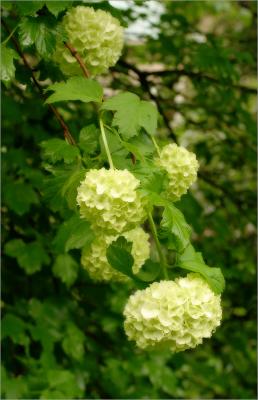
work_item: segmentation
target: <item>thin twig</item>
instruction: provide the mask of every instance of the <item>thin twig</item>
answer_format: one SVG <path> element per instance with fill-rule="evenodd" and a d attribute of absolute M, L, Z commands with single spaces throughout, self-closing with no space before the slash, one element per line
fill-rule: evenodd
<path fill-rule="evenodd" d="M 90 74 L 88 70 L 80 56 L 76 49 L 71 46 L 71 44 L 64 42 L 65 47 L 71 52 L 72 56 L 76 59 L 79 64 L 81 69 L 82 69 L 83 73 L 87 79 L 88 78 L 90 77 Z"/>
<path fill-rule="evenodd" d="M 29 64 L 24 54 L 21 49 L 19 44 L 13 34 L 10 38 L 11 39 L 13 43 L 17 52 L 22 59 L 24 64 L 29 71 L 30 71 L 32 79 L 35 85 L 38 89 L 43 99 L 45 100 L 45 94 L 44 96 L 43 90 L 36 78 L 33 70 Z M 64 136 L 70 144 L 74 145 L 75 141 L 69 130 L 68 126 L 65 123 L 62 117 L 58 111 L 53 105 L 49 104 L 48 105 L 49 109 L 53 112 L 63 130 Z M 11 34 L 11 30 L 10 29 L 4 20 L 1 17 L 1 21 L 5 29 L 9 35 Z"/>
<path fill-rule="evenodd" d="M 147 71 L 141 70 L 124 60 L 119 60 L 118 64 L 125 68 L 130 69 L 139 75 L 147 77 L 152 75 L 165 76 L 173 75 L 180 76 L 185 75 L 193 79 L 199 79 L 208 80 L 222 86 L 228 86 L 238 90 L 246 92 L 256 94 L 258 89 L 242 85 L 230 83 L 230 84 L 224 82 L 210 75 L 205 74 L 201 72 L 194 72 L 189 70 L 181 69 L 167 69 L 152 71 Z"/>

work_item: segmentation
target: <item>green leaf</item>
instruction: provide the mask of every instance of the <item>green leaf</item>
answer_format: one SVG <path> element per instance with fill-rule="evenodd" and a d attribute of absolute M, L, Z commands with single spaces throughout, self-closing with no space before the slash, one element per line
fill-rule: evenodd
<path fill-rule="evenodd" d="M 67 202 L 70 209 L 73 209 L 77 207 L 76 199 L 77 195 L 77 189 L 82 179 L 84 178 L 85 174 L 85 170 L 81 169 L 78 169 L 72 173 L 71 174 L 65 181 L 62 188 L 61 193 L 62 196 L 65 197 Z"/>
<path fill-rule="evenodd" d="M 104 110 L 110 110 L 115 112 L 113 120 L 112 125 L 118 127 L 120 132 L 125 139 L 135 136 L 139 133 L 139 130 L 142 126 L 151 136 L 155 133 L 157 126 L 157 121 L 158 113 L 156 107 L 150 102 L 145 101 L 141 101 L 139 97 L 132 93 L 128 92 L 124 92 L 110 98 L 104 102 L 101 108 Z"/>
<path fill-rule="evenodd" d="M 161 230 L 160 234 L 162 238 L 168 238 L 168 246 L 170 249 L 174 249 L 180 253 L 182 253 L 186 247 L 189 243 L 189 239 L 191 231 L 190 226 L 186 222 L 184 216 L 181 211 L 176 208 L 173 204 L 166 204 L 162 217 L 161 226 Z"/>
<path fill-rule="evenodd" d="M 76 201 L 77 193 L 77 189 L 81 181 L 85 177 L 86 170 L 78 166 L 74 167 L 67 166 L 60 168 L 49 166 L 46 168 L 54 175 L 44 181 L 44 189 L 43 189 L 46 201 L 48 202 L 51 208 L 55 211 L 59 210 L 67 204 L 70 209 L 76 209 L 77 205 Z"/>
<path fill-rule="evenodd" d="M 32 204 L 38 204 L 38 197 L 36 193 L 33 189 L 31 185 L 26 183 L 7 183 L 3 195 L 3 199 L 7 206 L 18 215 L 22 215 L 28 212 Z"/>
<path fill-rule="evenodd" d="M 67 370 L 49 370 L 47 374 L 48 381 L 50 389 L 60 392 L 59 391 L 63 393 L 63 398 L 73 399 L 76 398 L 81 398 L 82 394 L 83 394 L 83 390 L 78 384 L 75 376 L 71 371 Z M 51 397 L 40 397 L 44 399 L 49 398 L 53 398 Z"/>
<path fill-rule="evenodd" d="M 3 317 L 1 325 L 2 329 L 1 328 L 2 338 L 3 339 L 6 337 L 10 337 L 14 343 L 16 343 L 22 345 L 28 345 L 29 343 L 29 338 L 26 334 L 25 331 L 26 325 L 24 321 L 18 317 L 12 314 L 7 313 L 4 317 Z"/>
<path fill-rule="evenodd" d="M 106 255 L 108 261 L 112 267 L 130 277 L 133 277 L 132 268 L 134 261 L 133 257 L 130 253 L 130 245 L 124 237 L 119 237 L 116 241 L 112 242 L 112 243 L 107 249 Z"/>
<path fill-rule="evenodd" d="M 85 102 L 101 102 L 103 94 L 103 90 L 100 84 L 96 80 L 87 79 L 84 77 L 75 76 L 70 78 L 65 82 L 61 82 L 50 85 L 45 91 L 54 91 L 54 94 L 50 95 L 46 101 L 46 103 L 52 103 L 61 101 L 78 100 Z"/>
<path fill-rule="evenodd" d="M 13 239 L 5 244 L 5 249 L 4 247 L 5 252 L 8 256 L 17 258 L 20 255 L 22 250 L 24 249 L 25 245 L 24 241 L 20 239 Z"/>
<path fill-rule="evenodd" d="M 100 130 L 93 124 L 91 124 L 81 129 L 79 137 L 79 145 L 85 154 L 90 154 L 95 153 L 99 146 L 99 142 Z"/>
<path fill-rule="evenodd" d="M 78 265 L 74 259 L 68 254 L 61 254 L 57 256 L 57 257 L 53 267 L 53 274 L 69 287 L 74 283 L 77 277 L 78 273 Z"/>
<path fill-rule="evenodd" d="M 221 294 L 225 287 L 225 280 L 220 268 L 212 268 L 206 265 L 202 257 L 201 253 L 195 251 L 192 245 L 189 244 L 185 250 L 183 254 L 178 257 L 178 266 L 184 269 L 190 270 L 190 271 L 199 273 L 203 276 L 210 286 L 213 291 L 217 294 Z"/>
<path fill-rule="evenodd" d="M 62 346 L 66 354 L 72 358 L 79 361 L 83 359 L 85 351 L 84 349 L 84 345 L 85 337 L 83 332 L 74 324 L 70 322 L 69 322 L 65 335 L 65 336 L 62 342 Z"/>
<path fill-rule="evenodd" d="M 61 252 L 70 251 L 68 250 L 76 248 L 78 249 L 90 245 L 93 240 L 95 236 L 92 230 L 91 230 L 89 222 L 85 220 L 80 218 L 79 215 L 75 215 L 67 221 L 66 221 L 61 225 L 53 242 L 53 245 L 56 251 Z"/>
<path fill-rule="evenodd" d="M 44 151 L 44 156 L 48 159 L 50 160 L 54 163 L 61 160 L 65 160 L 63 161 L 68 164 L 73 162 L 80 154 L 78 147 L 70 145 L 64 140 L 63 140 L 55 138 L 47 141 L 42 142 L 41 145 Z"/>
<path fill-rule="evenodd" d="M 65 250 L 68 251 L 72 249 L 78 249 L 87 246 L 89 246 L 95 237 L 93 232 L 91 229 L 89 222 L 86 221 L 81 219 L 76 221 L 74 217 L 74 223 L 70 232 L 70 234 L 65 246 Z"/>
<path fill-rule="evenodd" d="M 138 163 L 134 165 L 130 168 L 131 172 L 135 175 L 135 177 L 141 181 L 141 185 L 139 190 L 148 198 L 149 203 L 153 203 L 153 199 L 157 200 L 156 199 L 158 194 L 162 193 L 167 183 L 167 175 L 165 171 L 160 168 L 156 166 L 151 162 L 144 163 Z M 162 200 L 162 205 L 166 204 L 166 199 Z"/>
<path fill-rule="evenodd" d="M 133 279 L 136 284 L 141 288 L 146 287 L 141 280 L 137 278 L 138 277 L 132 273 L 132 267 L 134 263 L 134 259 L 130 252 L 132 247 L 132 243 L 127 241 L 124 237 L 119 237 L 116 241 L 112 242 L 112 244 L 107 248 L 106 255 L 108 261 L 111 266 L 115 269 Z"/>
<path fill-rule="evenodd" d="M 14 59 L 18 59 L 19 57 L 18 55 L 13 49 L 9 48 L 2 44 L 1 47 L 1 80 L 5 82 L 7 82 L 14 78 L 15 74 L 15 72 Z"/>
<path fill-rule="evenodd" d="M 20 0 L 15 2 L 15 6 L 18 10 L 18 12 L 22 15 L 32 15 L 36 13 L 36 11 L 37 11 L 43 7 L 45 2 L 43 1 L 20 1 Z"/>
<path fill-rule="evenodd" d="M 7 399 L 24 399 L 28 397 L 28 390 L 29 390 L 27 381 L 25 380 L 24 376 L 19 376 L 17 377 L 9 378 L 9 377 L 4 381 L 3 377 L 2 380 L 2 390 L 5 394 L 4 398 Z"/>
<path fill-rule="evenodd" d="M 36 241 L 26 244 L 22 240 L 18 239 L 14 239 L 5 244 L 5 252 L 8 256 L 16 258 L 19 266 L 25 270 L 28 275 L 32 274 L 40 270 L 43 264 L 49 264 L 49 258 L 45 250 L 40 243 Z"/>
<path fill-rule="evenodd" d="M 149 259 L 150 260 L 145 261 L 145 262 L 138 273 L 137 272 L 136 277 L 145 282 L 152 282 L 159 276 L 160 272 L 160 264 Z"/>
<path fill-rule="evenodd" d="M 53 52 L 55 48 L 56 44 L 56 22 L 54 17 L 49 18 L 44 16 L 39 16 L 35 18 L 33 17 L 27 17 L 23 19 L 19 26 L 20 34 L 20 40 L 23 46 L 29 46 L 35 44 L 37 50 L 40 55 L 44 57 L 49 57 Z"/>
<path fill-rule="evenodd" d="M 60 1 L 45 1 L 45 3 L 48 9 L 56 18 L 60 12 L 65 10 L 66 9 L 70 6 L 71 6 L 73 2 L 71 1 L 67 1 L 64 0 Z"/>

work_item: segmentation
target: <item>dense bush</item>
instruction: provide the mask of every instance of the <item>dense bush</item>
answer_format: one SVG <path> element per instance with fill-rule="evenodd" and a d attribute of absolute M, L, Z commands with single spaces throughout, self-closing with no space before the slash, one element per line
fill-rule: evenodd
<path fill-rule="evenodd" d="M 2 176 L 2 231 L 3 247 L 2 294 L 2 398 L 12 399 L 101 398 L 256 398 L 256 267 L 255 263 L 256 143 L 255 109 L 256 79 L 256 2 L 206 1 L 183 2 L 179 1 L 135 1 L 123 3 L 126 9 L 121 10 L 117 2 L 97 1 L 84 3 L 80 1 L 32 1 L 2 2 Z M 147 203 L 154 209 L 153 218 L 159 228 L 157 234 L 169 265 L 167 273 L 170 280 L 187 274 L 187 269 L 202 274 L 209 292 L 215 291 L 217 297 L 224 286 L 219 267 L 225 276 L 226 287 L 222 295 L 223 320 L 217 331 L 196 348 L 175 353 L 166 349 L 142 350 L 128 340 L 123 327 L 125 306 L 136 287 L 142 290 L 153 281 L 163 279 L 157 262 L 144 263 L 148 255 L 147 243 L 143 255 L 137 243 L 138 233 L 134 233 L 135 245 L 125 231 L 123 215 L 128 215 L 127 231 L 144 221 L 143 229 L 151 235 L 151 258 L 157 261 L 160 254 L 155 250 L 152 221 L 146 222 Z M 69 43 L 69 33 L 60 23 L 67 11 L 83 4 L 109 13 L 124 26 L 143 23 L 139 34 L 126 36 L 121 58 L 109 52 L 113 36 L 122 45 L 110 18 L 105 26 L 113 25 L 102 44 L 106 51 L 98 51 L 98 65 L 89 57 L 93 74 L 111 68 L 94 80 L 87 77 L 87 53 L 81 58 L 75 43 Z M 110 163 L 119 169 L 128 169 L 131 177 L 114 186 L 112 170 L 102 187 L 86 185 L 78 196 L 82 218 L 76 201 L 77 190 L 89 169 L 107 168 Z M 182 163 L 180 170 L 170 174 L 166 161 L 171 166 L 178 152 L 165 155 L 165 164 L 157 163 L 159 149 L 173 142 L 196 154 L 199 165 L 198 178 L 188 192 L 181 197 L 195 179 L 197 163 L 187 152 L 192 164 Z M 92 280 L 81 262 L 82 248 L 85 256 L 94 250 L 94 255 L 107 269 L 111 263 L 118 277 L 128 274 L 131 278 L 112 280 L 108 271 L 106 282 Z M 75 67 L 71 78 L 65 77 L 56 62 L 56 48 Z M 178 190 L 170 193 L 171 204 L 164 194 L 171 180 Z M 107 244 L 96 228 L 115 236 Z M 102 101 L 102 86 L 105 100 L 102 106 L 102 118 L 98 120 L 97 104 Z M 124 267 L 137 261 L 142 265 L 131 273 Z M 95 208 L 93 220 L 88 217 L 90 200 Z M 102 133 L 102 119 L 110 151 L 106 153 L 106 144 Z M 142 190 L 136 191 L 138 180 Z M 87 45 L 95 47 L 87 38 Z M 94 19 L 91 29 L 97 26 Z"/>

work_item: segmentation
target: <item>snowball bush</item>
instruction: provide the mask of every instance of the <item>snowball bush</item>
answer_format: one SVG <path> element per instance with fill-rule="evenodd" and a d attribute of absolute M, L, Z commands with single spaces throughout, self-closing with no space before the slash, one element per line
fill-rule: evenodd
<path fill-rule="evenodd" d="M 89 248 L 83 249 L 81 261 L 82 264 L 88 272 L 92 279 L 98 281 L 119 281 L 123 282 L 128 281 L 128 277 L 111 267 L 106 258 L 106 251 L 108 247 L 118 236 L 103 236 L 99 235 L 94 241 Z M 137 274 L 144 263 L 149 258 L 150 252 L 149 236 L 140 226 L 130 231 L 122 234 L 127 240 L 132 242 L 132 255 L 134 259 L 134 263 L 132 269 L 133 273 Z"/>
<path fill-rule="evenodd" d="M 168 197 L 173 201 L 179 200 L 182 195 L 186 193 L 188 189 L 197 178 L 197 173 L 199 165 L 194 153 L 190 152 L 186 149 L 175 144 L 169 144 L 164 147 L 161 151 L 160 157 L 156 159 L 156 163 L 167 171 L 169 180 L 167 192 Z"/>
<path fill-rule="evenodd" d="M 104 72 L 110 67 L 115 65 L 121 53 L 123 46 L 123 29 L 120 25 L 119 21 L 110 14 L 102 10 L 94 10 L 92 7 L 78 6 L 70 9 L 63 18 L 62 25 L 67 35 L 67 42 L 76 49 L 86 66 L 92 75 L 100 74 Z M 71 54 L 69 50 L 65 48 L 61 40 L 57 46 L 54 56 L 54 60 L 61 65 L 59 66 L 65 75 L 81 75 L 81 70 L 77 60 Z"/>
<path fill-rule="evenodd" d="M 174 352 L 178 352 L 195 347 L 202 342 L 203 338 L 211 337 L 213 331 L 220 323 L 222 316 L 221 304 L 219 295 L 215 295 L 205 280 L 199 274 L 191 273 L 184 278 L 178 278 L 174 281 L 168 281 L 154 282 L 144 290 L 138 290 L 129 298 L 124 311 L 125 321 L 124 325 L 126 333 L 130 340 L 136 341 L 137 346 L 141 348 L 151 348 L 158 345 L 167 346 Z"/>
<path fill-rule="evenodd" d="M 78 188 L 77 202 L 80 208 L 81 216 L 86 218 L 92 225 L 93 229 L 100 229 L 107 234 L 114 234 L 127 231 L 137 226 L 143 221 L 146 215 L 140 195 L 136 189 L 140 185 L 140 181 L 133 176 L 128 170 L 108 170 L 102 168 L 98 170 L 94 169 L 87 172 L 84 180 Z"/>

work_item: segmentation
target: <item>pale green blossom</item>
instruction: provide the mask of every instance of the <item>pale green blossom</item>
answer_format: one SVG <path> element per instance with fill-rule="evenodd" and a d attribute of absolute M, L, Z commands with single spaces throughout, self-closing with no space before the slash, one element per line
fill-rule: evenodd
<path fill-rule="evenodd" d="M 214 294 L 205 280 L 199 274 L 191 273 L 184 278 L 179 278 L 174 281 L 168 281 L 154 282 L 144 290 L 139 290 L 130 296 L 124 310 L 125 321 L 124 323 L 125 331 L 129 339 L 135 341 L 138 347 L 142 348 L 169 347 L 174 353 L 195 347 L 202 342 L 203 338 L 210 338 L 216 327 L 220 325 L 222 313 L 220 296 Z"/>
<path fill-rule="evenodd" d="M 137 189 L 141 182 L 133 176 L 128 170 L 107 170 L 103 168 L 101 170 L 93 169 L 87 172 L 85 178 L 81 183 L 78 189 L 77 202 L 80 208 L 80 212 L 81 216 L 87 219 L 92 225 L 93 229 L 101 230 L 102 233 L 113 234 L 124 232 L 134 228 L 142 222 L 146 216 L 141 197 Z"/>
<path fill-rule="evenodd" d="M 100 74 L 104 72 L 110 67 L 115 65 L 121 54 L 123 46 L 123 29 L 120 25 L 119 21 L 109 13 L 102 10 L 94 10 L 92 7 L 78 6 L 70 9 L 63 18 L 62 25 L 67 35 L 67 41 L 79 54 L 81 58 L 92 75 Z M 54 55 L 54 60 L 59 64 L 62 71 L 67 75 L 80 75 L 82 72 L 79 65 L 68 49 L 66 49 L 61 41 L 57 45 L 56 51 Z"/>
<path fill-rule="evenodd" d="M 182 195 L 186 193 L 189 188 L 195 181 L 197 177 L 197 173 L 199 166 L 198 162 L 194 153 L 190 152 L 186 149 L 175 144 L 166 145 L 161 151 L 160 157 L 156 159 L 156 163 L 167 171 L 168 177 L 169 183 L 168 181 L 167 196 L 173 201 L 179 200 Z"/>

